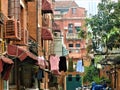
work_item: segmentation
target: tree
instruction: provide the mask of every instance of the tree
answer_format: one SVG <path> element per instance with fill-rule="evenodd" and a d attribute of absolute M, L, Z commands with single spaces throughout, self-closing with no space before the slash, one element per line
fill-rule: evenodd
<path fill-rule="evenodd" d="M 90 27 L 92 31 L 91 34 L 92 32 L 92 38 L 93 48 L 96 53 L 106 54 L 109 48 L 110 49 L 115 48 L 119 48 L 120 42 L 120 24 L 119 26 L 120 20 L 120 2 L 117 3 L 110 0 L 103 0 L 101 1 L 103 2 L 99 3 L 98 8 L 98 14 L 97 14 L 86 20 L 87 22 L 87 24 L 86 25 Z"/>
<path fill-rule="evenodd" d="M 90 65 L 90 66 L 85 68 L 85 74 L 83 78 L 83 83 L 90 83 L 95 80 L 94 79 L 94 78 L 99 76 L 99 74 L 98 70 L 94 65 Z"/>

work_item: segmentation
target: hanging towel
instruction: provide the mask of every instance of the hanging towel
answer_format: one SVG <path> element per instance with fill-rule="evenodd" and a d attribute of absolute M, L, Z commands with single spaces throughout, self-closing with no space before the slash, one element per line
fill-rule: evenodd
<path fill-rule="evenodd" d="M 84 67 L 82 61 L 83 60 L 79 60 L 77 63 L 76 71 L 79 72 L 84 72 Z"/>
<path fill-rule="evenodd" d="M 37 73 L 37 79 L 41 81 L 44 76 L 44 74 L 43 70 L 39 68 L 38 72 Z"/>
<path fill-rule="evenodd" d="M 45 60 L 43 56 L 40 57 L 39 55 L 38 60 L 38 64 L 41 69 L 45 69 Z"/>
<path fill-rule="evenodd" d="M 59 70 L 59 60 L 60 60 L 58 56 L 57 55 L 53 56 L 51 54 L 50 59 L 50 69 L 53 70 Z"/>

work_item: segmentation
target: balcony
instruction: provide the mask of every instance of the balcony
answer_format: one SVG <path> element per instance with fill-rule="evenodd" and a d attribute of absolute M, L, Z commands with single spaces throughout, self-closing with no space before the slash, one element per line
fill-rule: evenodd
<path fill-rule="evenodd" d="M 80 39 L 82 38 L 78 37 L 78 33 L 67 33 L 66 38 L 66 39 L 70 40 L 68 39 L 74 39 L 72 40 L 76 39 Z"/>
<path fill-rule="evenodd" d="M 79 53 L 69 53 L 69 57 L 72 58 L 81 58 L 83 56 Z"/>

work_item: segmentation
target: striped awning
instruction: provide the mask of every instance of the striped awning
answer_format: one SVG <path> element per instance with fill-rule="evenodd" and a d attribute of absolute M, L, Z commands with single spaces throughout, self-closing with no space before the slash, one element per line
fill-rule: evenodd
<path fill-rule="evenodd" d="M 48 1 L 49 0 L 42 0 L 42 13 L 53 13 L 53 11 L 51 5 Z"/>
<path fill-rule="evenodd" d="M 42 28 L 42 39 L 45 40 L 53 40 L 53 37 L 52 32 L 49 32 L 51 31 L 46 28 Z"/>
<path fill-rule="evenodd" d="M 7 53 L 8 55 L 16 57 L 20 59 L 20 61 L 22 61 L 26 59 L 27 57 L 31 57 L 30 58 L 37 61 L 37 56 L 33 54 L 29 51 L 24 49 L 24 48 L 14 45 L 8 45 L 7 48 Z"/>
<path fill-rule="evenodd" d="M 9 64 L 13 64 L 14 62 L 10 59 L 4 56 L 1 56 L 0 59 L 0 74 L 3 70 L 4 63 Z"/>

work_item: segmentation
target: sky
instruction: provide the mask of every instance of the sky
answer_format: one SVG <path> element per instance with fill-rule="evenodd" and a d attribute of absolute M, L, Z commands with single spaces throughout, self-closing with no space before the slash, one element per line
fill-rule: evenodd
<path fill-rule="evenodd" d="M 97 6 L 100 1 L 101 3 L 101 0 L 72 0 L 70 1 L 74 1 L 80 6 L 78 7 L 82 7 L 86 9 L 88 17 L 92 15 L 98 14 L 97 13 L 98 11 Z M 55 0 L 58 1 L 65 1 L 63 0 Z M 119 1 L 117 0 L 112 0 L 115 1 Z M 64 0 L 66 1 L 68 1 L 66 0 Z M 71 0 L 68 0 L 69 1 Z"/>
<path fill-rule="evenodd" d="M 94 15 L 98 12 L 97 7 L 98 3 L 102 0 L 75 0 L 77 4 L 81 7 L 85 8 L 87 12 L 87 15 L 89 15 L 87 16 Z"/>
<path fill-rule="evenodd" d="M 92 15 L 90 14 L 95 15 L 97 12 L 97 6 L 98 2 L 102 1 L 100 0 L 54 0 L 57 1 L 74 1 L 80 6 L 78 7 L 82 7 L 85 8 L 88 14 L 88 15 Z"/>

